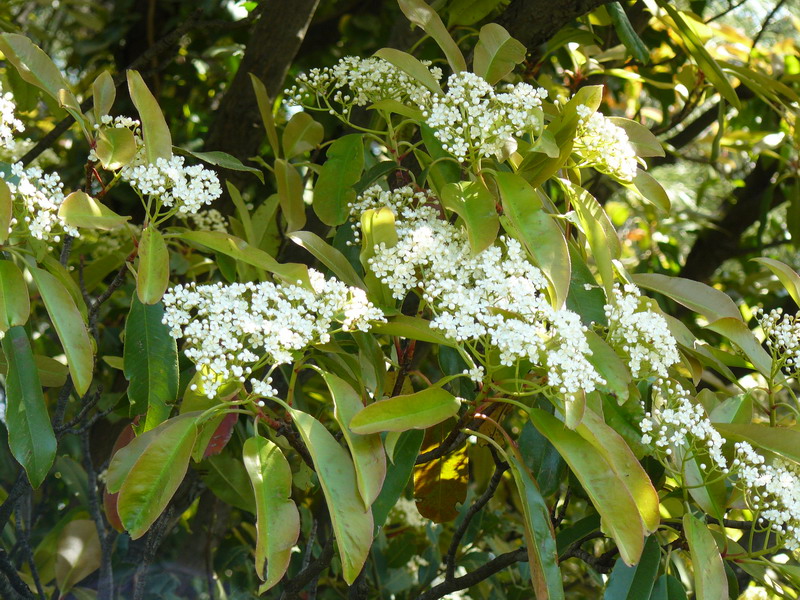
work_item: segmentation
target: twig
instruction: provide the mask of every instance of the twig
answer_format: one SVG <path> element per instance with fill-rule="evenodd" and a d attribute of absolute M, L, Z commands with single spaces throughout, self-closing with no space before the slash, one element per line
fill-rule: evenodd
<path fill-rule="evenodd" d="M 772 20 L 776 14 L 782 7 L 785 4 L 786 0 L 779 0 L 768 15 L 766 17 L 762 23 L 760 28 L 753 39 L 750 50 L 750 57 L 752 57 L 752 53 L 758 43 L 763 36 Z M 748 58 L 748 65 L 750 61 L 750 58 Z"/>
<path fill-rule="evenodd" d="M 710 23 L 720 18 L 741 6 L 749 0 L 741 0 L 735 4 L 729 4 L 729 7 L 721 12 L 711 17 L 704 21 L 705 25 L 706 24 Z"/>
<path fill-rule="evenodd" d="M 509 566 L 517 562 L 524 562 L 528 560 L 526 547 L 517 549 L 500 555 L 473 571 L 462 576 L 451 580 L 446 580 L 420 595 L 416 600 L 437 600 L 453 592 L 466 589 L 484 580 Z"/>
<path fill-rule="evenodd" d="M 26 583 L 21 579 L 16 569 L 10 561 L 7 553 L 4 548 L 0 548 L 0 570 L 5 575 L 14 591 L 22 598 L 29 600 L 36 600 L 36 598 L 30 590 Z"/>
<path fill-rule="evenodd" d="M 15 481 L 8 493 L 7 497 L 0 506 L 0 532 L 4 529 L 12 513 L 17 500 L 27 491 L 32 489 L 24 470 L 20 468 Z"/>
<path fill-rule="evenodd" d="M 445 580 L 453 580 L 455 571 L 455 558 L 462 539 L 466 532 L 472 519 L 488 502 L 496 491 L 502 479 L 503 474 L 509 467 L 508 463 L 498 462 L 496 465 L 495 471 L 485 491 L 468 509 L 462 521 L 454 534 L 445 557 L 446 571 Z"/>
<path fill-rule="evenodd" d="M 26 511 L 21 510 L 23 502 L 30 499 L 30 495 L 28 494 L 20 497 L 17 501 L 17 507 L 15 523 L 17 542 L 23 555 L 25 562 L 27 562 L 31 571 L 31 575 L 41 600 L 46 600 L 46 596 L 44 592 L 37 567 L 33 559 L 33 552 L 30 545 L 30 520 L 24 516 Z"/>
<path fill-rule="evenodd" d="M 101 547 L 101 561 L 99 573 L 98 591 L 97 600 L 112 600 L 114 593 L 113 574 L 111 560 L 113 539 L 108 529 L 104 515 L 100 507 L 99 495 L 97 485 L 97 476 L 91 456 L 89 435 L 90 435 L 88 427 L 81 435 L 81 440 L 83 448 L 83 465 L 87 475 L 88 501 L 89 512 L 95 524 Z"/>
<path fill-rule="evenodd" d="M 165 512 L 158 518 L 151 528 L 147 536 L 144 553 L 137 567 L 134 577 L 135 582 L 134 587 L 133 600 L 143 600 L 145 591 L 145 584 L 147 577 L 147 571 L 167 530 L 171 520 L 174 510 L 174 506 L 169 506 Z"/>
<path fill-rule="evenodd" d="M 333 557 L 333 534 L 331 533 L 325 544 L 319 557 L 305 568 L 300 571 L 297 576 L 287 582 L 281 595 L 280 600 L 291 600 L 298 597 L 298 593 L 310 583 L 318 577 L 321 573 L 329 564 Z"/>

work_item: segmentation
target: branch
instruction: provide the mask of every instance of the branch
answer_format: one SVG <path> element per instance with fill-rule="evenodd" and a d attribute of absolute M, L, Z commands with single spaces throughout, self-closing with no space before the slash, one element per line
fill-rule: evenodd
<path fill-rule="evenodd" d="M 451 593 L 471 587 L 513 564 L 517 562 L 526 562 L 529 558 L 525 547 L 500 555 L 473 571 L 455 579 L 447 580 L 418 596 L 416 600 L 437 600 Z"/>
<path fill-rule="evenodd" d="M 90 433 L 88 428 L 82 432 L 81 439 L 83 450 L 83 465 L 87 475 L 88 501 L 89 512 L 95 524 L 101 547 L 101 562 L 99 570 L 99 577 L 97 599 L 102 600 L 112 600 L 114 596 L 113 573 L 111 559 L 113 538 L 109 531 L 105 517 L 101 509 L 97 484 L 97 475 L 92 461 L 89 437 Z"/>
<path fill-rule="evenodd" d="M 311 562 L 295 577 L 286 583 L 282 594 L 279 600 L 291 600 L 297 598 L 300 591 L 319 576 L 324 569 L 328 567 L 333 557 L 334 552 L 333 543 L 333 534 L 331 533 L 326 542 L 319 557 L 315 560 Z"/>

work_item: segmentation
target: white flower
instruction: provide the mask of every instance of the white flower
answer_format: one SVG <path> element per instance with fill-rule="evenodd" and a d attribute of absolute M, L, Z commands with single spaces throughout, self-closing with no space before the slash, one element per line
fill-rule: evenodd
<path fill-rule="evenodd" d="M 754 312 L 760 323 L 766 338 L 766 344 L 778 366 L 789 376 L 800 376 L 800 311 L 794 315 L 784 314 L 780 307 L 765 314 L 762 308 L 756 308 Z"/>
<path fill-rule="evenodd" d="M 2 93 L 2 88 L 0 88 L 0 147 L 12 154 L 16 145 L 14 138 L 16 134 L 24 131 L 24 125 L 15 115 L 15 106 L 12 93 Z"/>
<path fill-rule="evenodd" d="M 622 181 L 629 182 L 635 178 L 637 172 L 638 162 L 635 151 L 624 129 L 616 125 L 610 120 L 598 112 L 593 112 L 584 105 L 578 105 L 577 110 L 580 120 L 573 149 L 583 160 L 582 166 L 589 166 L 608 174 Z"/>

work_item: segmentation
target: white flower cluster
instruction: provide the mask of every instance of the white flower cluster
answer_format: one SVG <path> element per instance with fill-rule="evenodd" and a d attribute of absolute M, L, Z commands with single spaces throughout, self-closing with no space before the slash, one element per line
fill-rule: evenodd
<path fill-rule="evenodd" d="M 354 202 L 348 204 L 350 219 L 355 243 L 360 243 L 361 237 L 361 215 L 368 210 L 389 207 L 395 215 L 401 214 L 407 210 L 422 206 L 429 200 L 426 192 L 415 192 L 412 188 L 407 186 L 393 190 L 385 190 L 378 185 L 373 185 L 356 198 Z"/>
<path fill-rule="evenodd" d="M 374 57 L 366 58 L 349 56 L 341 58 L 332 68 L 316 68 L 298 76 L 296 85 L 284 92 L 288 99 L 298 105 L 306 104 L 309 96 L 316 96 L 315 103 L 321 98 L 329 98 L 336 102 L 345 106 L 360 106 L 386 99 L 408 102 L 421 108 L 427 106 L 430 102 L 431 91 L 386 60 Z M 424 63 L 437 81 L 442 77 L 442 70 Z"/>
<path fill-rule="evenodd" d="M 608 342 L 614 347 L 622 350 L 628 359 L 628 365 L 634 378 L 643 377 L 653 374 L 667 378 L 668 368 L 680 360 L 676 341 L 669 330 L 666 320 L 662 315 L 650 310 L 642 309 L 639 290 L 634 284 L 626 284 L 622 290 L 618 285 L 614 287 L 614 303 L 605 305 L 604 309 L 609 322 Z"/>
<path fill-rule="evenodd" d="M 266 364 L 284 364 L 292 361 L 297 353 L 315 343 L 327 343 L 335 322 L 341 323 L 342 330 L 368 331 L 371 323 L 385 321 L 383 313 L 368 301 L 363 290 L 347 286 L 336 279 L 326 280 L 320 272 L 309 270 L 312 290 L 297 284 L 274 284 L 270 282 L 198 285 L 180 285 L 170 289 L 164 296 L 165 310 L 164 323 L 169 326 L 173 337 L 186 339 L 185 353 L 195 364 L 199 372 L 206 366 L 202 380 L 206 394 L 213 399 L 219 386 L 230 380 L 245 381 L 255 366 Z M 256 384 L 262 392 L 267 390 L 260 384 Z"/>
<path fill-rule="evenodd" d="M 434 131 L 435 135 L 445 149 L 461 161 L 494 156 L 503 157 L 516 149 L 515 136 L 520 136 L 527 132 L 537 132 L 542 126 L 541 104 L 548 91 L 523 83 L 509 85 L 506 92 L 499 93 L 486 81 L 475 73 L 461 72 L 449 76 L 447 93 L 443 96 L 433 96 L 430 110 L 425 112 L 426 122 Z"/>
<path fill-rule="evenodd" d="M 12 94 L 8 92 L 2 94 L 2 88 L 0 88 L 0 147 L 9 152 L 13 152 L 16 145 L 14 138 L 16 134 L 24 131 L 24 125 L 15 115 L 15 105 Z"/>
<path fill-rule="evenodd" d="M 598 112 L 594 112 L 585 105 L 579 105 L 577 109 L 580 121 L 574 145 L 574 151 L 578 153 L 584 161 L 583 165 L 592 167 L 622 181 L 629 182 L 636 177 L 638 162 L 635 151 L 624 129 L 616 125 L 610 120 Z"/>
<path fill-rule="evenodd" d="M 216 209 L 209 209 L 207 210 L 189 214 L 188 218 L 196 230 L 207 231 L 227 232 L 227 224 L 226 217 Z"/>
<path fill-rule="evenodd" d="M 76 237 L 80 234 L 75 228 L 67 225 L 58 215 L 58 211 L 65 198 L 62 181 L 57 173 L 45 174 L 40 167 L 23 168 L 22 163 L 16 163 L 11 166 L 10 177 L 4 177 L 14 201 L 14 216 L 10 224 L 12 230 L 18 223 L 21 215 L 30 236 L 40 240 L 60 241 L 62 232 Z"/>
<path fill-rule="evenodd" d="M 178 215 L 183 216 L 198 212 L 203 206 L 209 204 L 221 196 L 222 190 L 219 180 L 215 172 L 200 165 L 186 166 L 184 158 L 180 156 L 172 156 L 169 160 L 161 158 L 157 159 L 155 164 L 142 164 L 123 168 L 121 172 L 122 179 L 126 181 L 142 196 L 148 196 L 160 202 L 162 206 L 169 208 L 174 207 Z"/>
<path fill-rule="evenodd" d="M 653 386 L 653 408 L 639 424 L 643 432 L 642 443 L 653 445 L 667 456 L 673 456 L 679 465 L 686 453 L 692 453 L 699 458 L 707 455 L 715 468 L 724 473 L 728 472 L 728 464 L 722 453 L 722 447 L 725 441 L 713 426 L 708 418 L 702 405 L 692 403 L 689 394 L 680 384 L 666 380 L 659 379 Z M 707 465 L 699 464 L 701 471 L 707 471 Z"/>
<path fill-rule="evenodd" d="M 766 337 L 766 344 L 780 368 L 789 376 L 800 376 L 800 311 L 794 315 L 784 314 L 782 309 L 778 308 L 766 313 L 760 308 L 755 308 L 754 313 L 759 320 L 763 331 Z"/>
<path fill-rule="evenodd" d="M 540 270 L 528 261 L 520 244 L 515 239 L 505 238 L 476 256 L 472 256 L 468 240 L 462 230 L 439 217 L 437 210 L 429 206 L 402 206 L 416 196 L 407 188 L 394 191 L 387 204 L 396 214 L 397 243 L 394 247 L 376 246 L 370 267 L 377 277 L 390 288 L 395 298 L 402 299 L 412 290 L 418 291 L 434 313 L 431 325 L 453 340 L 477 350 L 481 346 L 487 355 L 493 348 L 498 350 L 500 364 L 511 366 L 523 359 L 547 368 L 548 385 L 560 394 L 574 394 L 581 390 L 589 392 L 604 381 L 586 357 L 591 355 L 579 315 L 568 310 L 553 310 L 542 291 L 546 286 L 546 281 Z M 482 378 L 482 372 L 473 369 L 470 375 Z M 370 205 L 363 198 L 359 203 Z"/>
<path fill-rule="evenodd" d="M 759 513 L 759 522 L 766 520 L 774 530 L 785 537 L 786 547 L 792 551 L 800 549 L 800 469 L 797 465 L 777 459 L 769 463 L 746 442 L 738 442 L 734 445 L 735 451 L 734 466 L 738 475 L 737 484 L 744 494 L 751 509 Z"/>

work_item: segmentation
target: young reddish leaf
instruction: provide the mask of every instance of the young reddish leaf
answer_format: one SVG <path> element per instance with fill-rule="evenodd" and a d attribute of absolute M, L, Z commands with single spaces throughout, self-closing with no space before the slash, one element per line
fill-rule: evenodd
<path fill-rule="evenodd" d="M 227 413 L 214 431 L 203 453 L 203 459 L 208 457 L 220 454 L 232 437 L 233 430 L 238 420 L 238 414 L 234 413 Z"/>
<path fill-rule="evenodd" d="M 105 515 L 111 526 L 116 530 L 120 532 L 124 531 L 124 527 L 120 519 L 118 511 L 118 492 L 110 493 L 106 485 L 103 494 L 103 503 Z M 128 424 L 119 434 L 111 452 L 111 457 L 115 456 L 118 450 L 126 446 L 136 438 L 132 424 Z"/>

